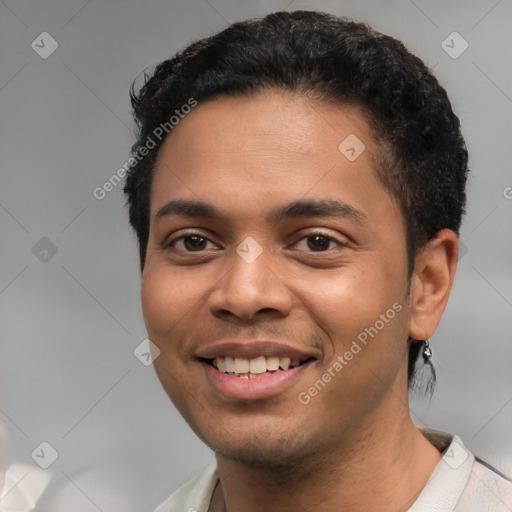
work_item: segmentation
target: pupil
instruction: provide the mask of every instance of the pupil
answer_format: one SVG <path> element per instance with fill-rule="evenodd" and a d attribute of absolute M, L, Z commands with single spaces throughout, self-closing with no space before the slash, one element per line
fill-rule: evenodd
<path fill-rule="evenodd" d="M 190 236 L 185 239 L 185 246 L 189 249 L 201 249 L 204 244 L 205 239 L 203 237 L 195 236 Z"/>
<path fill-rule="evenodd" d="M 308 245 L 311 249 L 315 250 L 319 251 L 317 250 L 327 249 L 329 245 L 329 239 L 326 237 L 322 235 L 316 235 L 308 238 Z"/>

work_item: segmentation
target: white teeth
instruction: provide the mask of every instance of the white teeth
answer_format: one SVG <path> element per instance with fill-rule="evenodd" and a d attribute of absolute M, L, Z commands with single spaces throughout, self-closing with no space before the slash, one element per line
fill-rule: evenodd
<path fill-rule="evenodd" d="M 219 357 L 214 359 L 214 365 L 222 372 L 226 372 L 226 367 L 225 358 L 224 358 Z"/>
<path fill-rule="evenodd" d="M 249 372 L 250 361 L 249 360 L 245 358 L 235 357 L 234 360 L 234 369 L 233 371 L 238 374 L 245 374 Z"/>
<path fill-rule="evenodd" d="M 234 359 L 231 357 L 228 356 L 224 358 L 225 368 L 225 372 L 232 373 L 230 372 L 234 372 Z M 223 358 L 216 358 L 217 360 Z"/>
<path fill-rule="evenodd" d="M 275 357 L 271 356 L 273 357 L 268 357 L 266 358 L 266 362 L 267 370 L 270 371 L 275 371 L 279 369 L 279 364 L 280 360 L 279 357 Z"/>
<path fill-rule="evenodd" d="M 259 356 L 261 357 L 254 358 L 250 360 L 250 364 L 249 367 L 251 373 L 254 374 L 259 374 L 264 373 L 267 371 L 267 367 L 266 360 L 264 356 Z"/>
<path fill-rule="evenodd" d="M 296 358 L 269 356 L 270 357 L 260 356 L 251 359 L 239 357 L 234 357 L 227 356 L 225 357 L 218 357 L 214 358 L 212 363 L 215 368 L 224 373 L 241 378 L 253 378 L 265 376 L 270 376 L 272 372 L 294 368 L 300 365 L 300 360 Z"/>
<path fill-rule="evenodd" d="M 288 370 L 290 366 L 291 359 L 287 357 L 283 357 L 285 358 L 280 358 L 280 364 L 279 362 L 280 367 L 284 370 Z"/>

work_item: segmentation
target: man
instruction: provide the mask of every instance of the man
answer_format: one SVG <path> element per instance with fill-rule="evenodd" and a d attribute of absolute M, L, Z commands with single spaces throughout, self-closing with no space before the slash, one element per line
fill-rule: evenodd
<path fill-rule="evenodd" d="M 322 13 L 298 11 L 273 13 L 262 19 L 237 23 L 218 34 L 195 43 L 157 68 L 139 92 L 132 89 L 132 103 L 140 130 L 125 187 L 132 226 L 138 235 L 142 276 L 142 307 L 155 356 L 154 367 L 165 391 L 196 434 L 215 452 L 217 462 L 176 492 L 158 508 L 158 512 L 183 511 L 400 510 L 511 511 L 510 480 L 472 455 L 457 436 L 416 427 L 408 410 L 408 388 L 414 384 L 418 356 L 428 363 L 431 353 L 427 340 L 434 334 L 447 303 L 457 265 L 459 228 L 464 211 L 467 153 L 457 120 L 444 90 L 421 61 L 396 41 L 363 25 Z"/>

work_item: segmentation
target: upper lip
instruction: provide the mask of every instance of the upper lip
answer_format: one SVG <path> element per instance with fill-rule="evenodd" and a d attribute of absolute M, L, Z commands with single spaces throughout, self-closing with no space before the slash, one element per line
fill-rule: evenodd
<path fill-rule="evenodd" d="M 274 341 L 262 340 L 253 340 L 247 341 L 238 340 L 212 344 L 199 349 L 196 354 L 199 359 L 213 359 L 216 357 L 238 357 L 250 359 L 261 356 L 272 357 L 287 357 L 302 360 L 310 358 L 317 358 L 316 351 L 308 350 L 310 351 L 301 350 L 284 343 Z"/>

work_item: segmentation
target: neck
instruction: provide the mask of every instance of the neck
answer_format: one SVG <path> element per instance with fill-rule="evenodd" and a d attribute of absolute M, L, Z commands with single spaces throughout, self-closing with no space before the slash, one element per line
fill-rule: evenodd
<path fill-rule="evenodd" d="M 344 511 L 358 510 L 405 511 L 411 506 L 421 492 L 441 457 L 440 452 L 429 442 L 412 422 L 408 410 L 401 405 L 402 415 L 386 415 L 387 419 L 375 418 L 364 427 L 345 436 L 324 453 L 318 453 L 306 461 L 299 461 L 291 467 L 253 468 L 217 455 L 218 467 L 221 483 L 213 500 L 211 510 L 215 512 L 241 510 L 248 512 L 271 510 L 278 512 L 294 511 L 298 508 L 313 509 L 317 512 L 340 510 L 340 503 Z"/>

